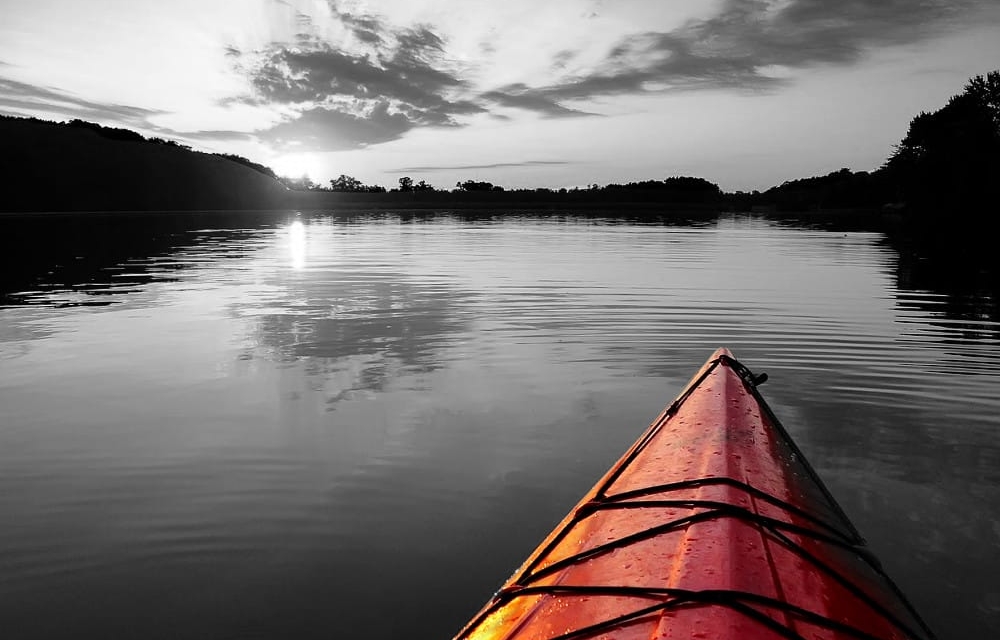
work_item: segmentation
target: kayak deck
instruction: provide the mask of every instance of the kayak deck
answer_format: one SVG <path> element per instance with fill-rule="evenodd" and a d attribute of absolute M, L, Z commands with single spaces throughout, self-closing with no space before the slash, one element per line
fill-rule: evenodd
<path fill-rule="evenodd" d="M 455 638 L 471 640 L 568 640 L 572 638 L 644 639 L 703 638 L 713 639 L 791 638 L 815 640 L 866 639 L 932 639 L 932 634 L 865 547 L 865 543 L 756 390 L 759 381 L 725 349 L 717 350 L 679 396 L 552 532 L 475 618 Z"/>

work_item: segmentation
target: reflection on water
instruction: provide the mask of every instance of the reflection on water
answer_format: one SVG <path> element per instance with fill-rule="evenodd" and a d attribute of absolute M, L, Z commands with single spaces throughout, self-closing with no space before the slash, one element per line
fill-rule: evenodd
<path fill-rule="evenodd" d="M 443 285 L 414 281 L 403 272 L 372 270 L 334 273 L 331 268 L 329 279 L 286 277 L 282 272 L 261 280 L 270 288 L 270 293 L 251 299 L 233 301 L 228 310 L 237 317 L 253 319 L 253 336 L 239 357 L 244 360 L 262 359 L 285 363 L 301 363 L 309 375 L 339 380 L 336 393 L 328 399 L 329 403 L 353 394 L 385 390 L 387 383 L 405 376 L 435 371 L 446 363 L 439 359 L 441 348 L 466 329 L 468 322 L 459 310 L 472 294 Z"/>
<path fill-rule="evenodd" d="M 450 637 L 633 439 L 717 345 L 729 346 L 751 367 L 771 374 L 764 394 L 894 575 L 943 638 L 987 637 L 1000 631 L 1000 485 L 998 320 L 993 290 L 979 286 L 963 291 L 922 277 L 911 255 L 898 252 L 878 233 L 849 228 L 808 228 L 735 215 L 668 225 L 581 218 L 469 218 L 421 215 L 332 217 L 289 214 L 249 217 L 211 215 L 0 219 L 6 268 L 0 286 L 0 480 L 0 626 L 22 639 L 83 635 L 197 637 L 330 637 L 348 626 L 370 637 Z"/>
<path fill-rule="evenodd" d="M 305 225 L 299 220 L 294 220 L 288 226 L 288 239 L 290 254 L 290 263 L 293 269 L 303 269 L 306 265 L 306 236 Z"/>

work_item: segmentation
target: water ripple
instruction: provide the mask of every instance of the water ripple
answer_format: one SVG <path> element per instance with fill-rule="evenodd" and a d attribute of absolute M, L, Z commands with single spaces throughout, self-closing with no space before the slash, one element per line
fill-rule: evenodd
<path fill-rule="evenodd" d="M 899 257 L 878 233 L 820 231 L 734 215 L 688 227 L 595 220 L 516 218 L 471 222 L 453 217 L 287 215 L 272 219 L 168 223 L 156 234 L 126 224 L 104 260 L 80 255 L 80 243 L 52 238 L 72 259 L 52 253 L 33 278 L 18 277 L 7 286 L 0 311 L 0 510 L 0 600 L 24 613 L 10 617 L 25 638 L 88 633 L 113 636 L 118 629 L 91 614 L 113 601 L 140 634 L 165 606 L 174 622 L 162 635 L 226 637 L 251 627 L 263 636 L 323 636 L 347 625 L 371 630 L 370 638 L 401 635 L 381 614 L 385 598 L 412 608 L 415 636 L 448 637 L 631 441 L 717 346 L 728 346 L 752 368 L 770 373 L 765 395 L 917 605 L 947 601 L 932 623 L 975 637 L 1000 620 L 991 610 L 999 526 L 1000 324 L 991 299 L 900 285 Z M 899 537 L 899 522 L 921 521 L 920 535 Z M 59 619 L 36 614 L 58 605 Z"/>

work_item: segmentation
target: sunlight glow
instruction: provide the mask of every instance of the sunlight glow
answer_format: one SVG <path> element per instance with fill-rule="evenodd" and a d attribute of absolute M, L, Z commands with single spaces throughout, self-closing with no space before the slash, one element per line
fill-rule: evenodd
<path fill-rule="evenodd" d="M 319 180 L 328 172 L 315 154 L 307 153 L 295 153 L 281 156 L 271 161 L 270 165 L 278 175 L 294 178 L 308 177 L 314 181 Z"/>
<path fill-rule="evenodd" d="M 293 269 L 300 270 L 305 268 L 306 264 L 306 253 L 307 245 L 305 225 L 301 221 L 297 220 L 292 222 L 288 229 L 290 258 L 290 264 Z"/>

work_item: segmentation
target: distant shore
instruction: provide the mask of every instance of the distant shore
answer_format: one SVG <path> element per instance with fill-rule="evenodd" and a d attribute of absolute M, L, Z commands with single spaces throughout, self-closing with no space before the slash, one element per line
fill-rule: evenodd
<path fill-rule="evenodd" d="M 475 212 L 494 216 L 536 214 L 571 215 L 578 212 L 581 216 L 629 217 L 639 214 L 668 216 L 679 215 L 745 214 L 766 218 L 831 217 L 852 216 L 891 217 L 875 208 L 788 210 L 753 210 L 717 204 L 664 203 L 627 201 L 619 202 L 544 202 L 531 200 L 511 202 L 490 201 L 472 202 L 459 200 L 412 201 L 384 199 L 362 200 L 348 199 L 326 202 L 297 201 L 286 206 L 274 206 L 266 208 L 214 209 L 152 209 L 48 210 L 0 211 L 0 217 L 158 216 L 215 214 L 220 215 L 261 215 L 294 212 L 317 214 L 360 213 L 400 213 L 411 212 L 447 214 Z"/>

